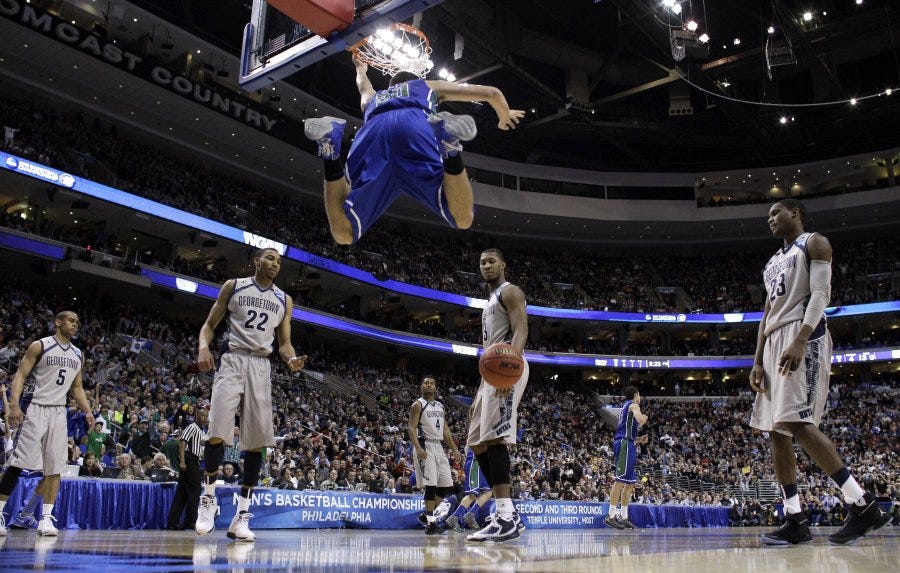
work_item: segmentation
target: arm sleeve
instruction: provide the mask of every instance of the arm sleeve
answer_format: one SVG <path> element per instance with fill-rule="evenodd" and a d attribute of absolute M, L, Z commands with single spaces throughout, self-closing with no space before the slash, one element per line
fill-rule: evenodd
<path fill-rule="evenodd" d="M 824 316 L 824 312 L 830 300 L 831 282 L 831 261 L 813 260 L 810 264 L 810 299 L 807 305 L 803 320 L 803 324 L 815 329 Z"/>

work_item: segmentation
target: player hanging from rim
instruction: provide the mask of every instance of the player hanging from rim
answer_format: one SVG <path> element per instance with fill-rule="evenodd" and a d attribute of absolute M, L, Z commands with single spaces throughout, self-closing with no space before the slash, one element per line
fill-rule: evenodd
<path fill-rule="evenodd" d="M 360 92 L 364 121 L 349 150 L 346 167 L 341 159 L 341 146 L 346 120 L 328 116 L 305 120 L 305 135 L 318 143 L 320 156 L 324 159 L 324 200 L 331 234 L 339 244 L 349 244 L 358 241 L 368 229 L 390 206 L 402 192 L 424 203 L 452 227 L 466 230 L 473 222 L 473 193 L 460 153 L 462 146 L 459 142 L 474 139 L 477 129 L 471 116 L 437 112 L 438 104 L 444 101 L 483 101 L 491 104 L 499 119 L 498 127 L 503 130 L 514 129 L 525 112 L 510 109 L 501 91 L 494 87 L 478 85 L 465 85 L 443 80 L 424 80 L 410 72 L 399 72 L 390 78 L 388 90 L 375 91 L 367 75 L 368 65 L 354 57 L 357 86 Z"/>

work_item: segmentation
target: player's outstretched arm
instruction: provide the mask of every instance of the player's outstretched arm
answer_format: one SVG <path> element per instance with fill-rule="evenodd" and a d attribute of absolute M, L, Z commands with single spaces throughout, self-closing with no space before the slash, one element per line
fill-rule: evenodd
<path fill-rule="evenodd" d="M 291 340 L 291 328 L 290 323 L 293 305 L 292 299 L 289 295 L 285 295 L 286 299 L 285 303 L 285 315 L 278 327 L 277 332 L 279 343 L 279 354 L 288 366 L 291 372 L 296 372 L 304 368 L 307 356 L 297 356 Z"/>
<path fill-rule="evenodd" d="M 199 333 L 198 352 L 198 367 L 200 371 L 209 371 L 215 368 L 214 360 L 209 347 L 213 339 L 215 329 L 227 312 L 228 303 L 235 289 L 235 279 L 230 279 L 224 283 L 210 312 Z"/>
<path fill-rule="evenodd" d="M 502 92 L 494 87 L 474 84 L 469 86 L 441 80 L 431 80 L 426 82 L 429 87 L 436 92 L 440 101 L 483 101 L 489 103 L 495 111 L 499 120 L 498 127 L 503 130 L 514 129 L 524 115 L 524 110 L 511 110 Z"/>
<path fill-rule="evenodd" d="M 376 92 L 367 75 L 368 65 L 363 62 L 354 56 L 353 61 L 356 72 L 356 83 L 361 99 L 360 107 L 364 113 L 368 104 L 375 95 Z"/>
<path fill-rule="evenodd" d="M 39 340 L 32 343 L 28 348 L 24 356 L 20 362 L 12 381 L 9 402 L 9 412 L 7 418 L 8 424 L 13 427 L 18 427 L 24 417 L 20 405 L 20 401 L 24 388 L 24 383 L 27 378 L 40 357 L 43 350 L 43 344 Z"/>

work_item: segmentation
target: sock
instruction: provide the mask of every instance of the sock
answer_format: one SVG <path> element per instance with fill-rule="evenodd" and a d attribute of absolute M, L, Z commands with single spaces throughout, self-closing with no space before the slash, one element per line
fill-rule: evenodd
<path fill-rule="evenodd" d="M 204 494 L 207 496 L 211 497 L 215 497 L 215 493 L 216 485 L 215 483 L 207 483 L 204 487 Z"/>
<path fill-rule="evenodd" d="M 841 489 L 846 503 L 851 504 L 864 505 L 864 497 L 865 493 L 852 476 L 847 467 L 843 467 L 830 476 Z"/>
<path fill-rule="evenodd" d="M 614 505 L 616 506 L 611 505 L 610 508 L 610 516 L 613 518 L 619 518 L 621 514 L 621 507 L 618 505 Z"/>
<path fill-rule="evenodd" d="M 47 515 L 52 515 L 53 507 L 54 509 L 54 504 L 43 504 L 42 507 L 42 517 L 49 516 Z"/>
<path fill-rule="evenodd" d="M 344 178 L 344 165 L 342 159 L 333 159 L 335 160 L 324 159 L 324 176 L 326 181 L 336 181 Z"/>
<path fill-rule="evenodd" d="M 628 506 L 626 505 L 622 505 L 621 510 L 621 518 L 624 519 L 628 519 Z"/>
<path fill-rule="evenodd" d="M 466 512 L 467 514 L 467 509 L 464 505 L 460 504 L 459 504 L 453 514 L 455 516 L 458 518 L 462 519 L 465 514 Z"/>
<path fill-rule="evenodd" d="M 481 507 L 477 502 L 473 503 L 467 513 L 472 513 L 477 519 Z"/>
<path fill-rule="evenodd" d="M 433 511 L 426 511 L 426 522 L 429 524 L 433 524 L 436 522 L 436 518 L 433 514 Z"/>
<path fill-rule="evenodd" d="M 2 512 L 5 507 L 5 506 L 7 503 L 7 501 L 5 500 L 0 500 L 0 512 Z"/>
<path fill-rule="evenodd" d="M 802 510 L 798 493 L 797 483 L 793 483 L 791 484 L 785 484 L 781 485 L 782 494 L 784 506 L 784 515 L 800 513 Z"/>
<path fill-rule="evenodd" d="M 512 515 L 514 508 L 511 498 L 497 498 L 496 501 L 497 513 L 500 518 L 505 519 L 512 519 Z"/>
<path fill-rule="evenodd" d="M 250 504 L 250 498 L 242 496 L 238 498 L 238 508 L 237 506 L 238 513 L 243 512 L 248 512 Z"/>
<path fill-rule="evenodd" d="M 41 497 L 35 490 L 29 499 L 23 508 L 22 507 L 21 513 L 26 514 L 34 514 L 36 508 Z"/>
<path fill-rule="evenodd" d="M 443 159 L 443 165 L 445 173 L 452 175 L 457 175 L 462 173 L 465 169 L 461 156 L 458 152 Z"/>

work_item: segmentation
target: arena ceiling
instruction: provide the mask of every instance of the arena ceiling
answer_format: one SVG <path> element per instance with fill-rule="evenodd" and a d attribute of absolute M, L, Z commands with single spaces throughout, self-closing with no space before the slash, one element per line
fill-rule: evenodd
<path fill-rule="evenodd" d="M 889 148 L 900 143 L 900 93 L 885 95 L 886 89 L 900 90 L 900 66 L 896 41 L 900 36 L 900 3 L 882 0 L 677 0 L 679 15 L 659 0 L 446 0 L 422 14 L 421 26 L 431 39 L 437 68 L 445 67 L 459 79 L 501 87 L 512 105 L 528 110 L 527 120 L 513 135 L 494 129 L 490 107 L 459 106 L 478 117 L 481 133 L 468 149 L 512 160 L 600 170 L 699 171 L 791 164 Z M 135 3 L 172 20 L 237 55 L 242 25 L 248 21 L 251 2 L 244 0 L 139 1 Z M 306 91 L 352 113 L 358 104 L 349 55 L 339 54 L 299 72 L 288 80 Z M 685 45 L 685 56 L 676 62 L 672 33 L 680 34 L 675 44 Z M 692 18 L 699 25 L 693 34 L 684 28 Z M 697 40 L 704 32 L 710 39 L 705 44 Z"/>

